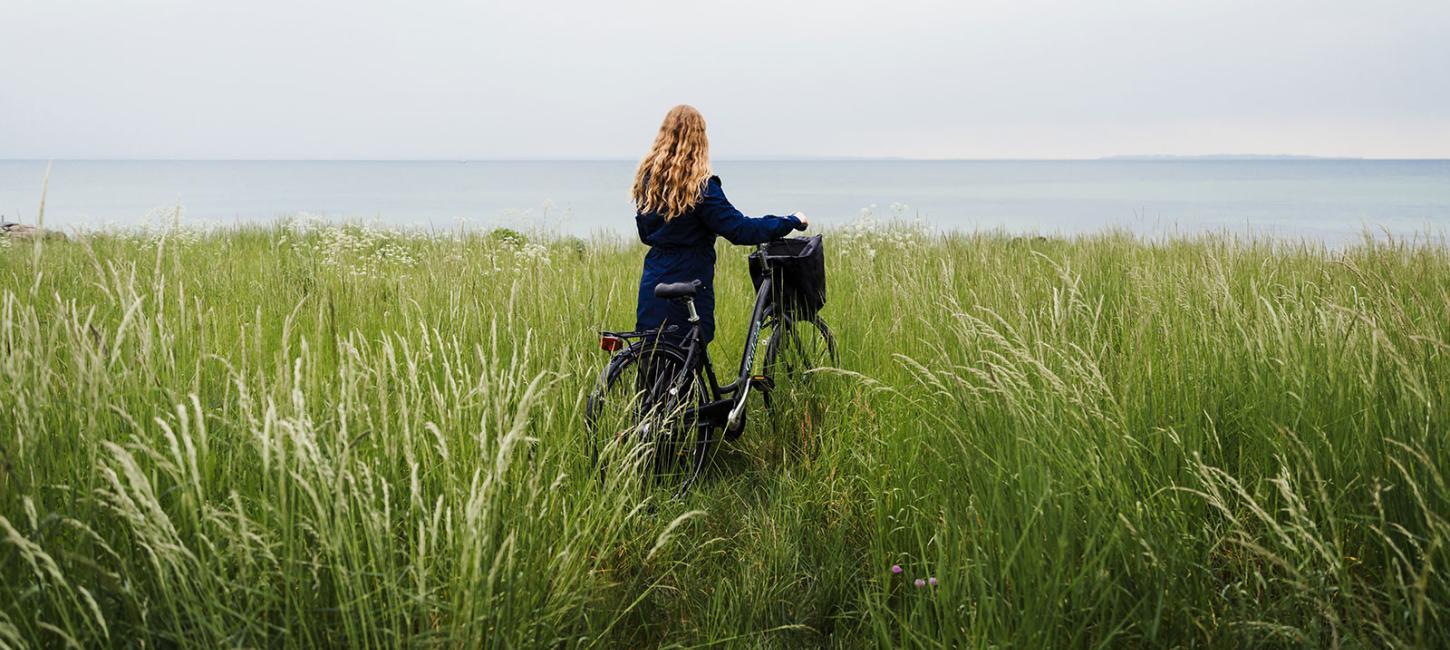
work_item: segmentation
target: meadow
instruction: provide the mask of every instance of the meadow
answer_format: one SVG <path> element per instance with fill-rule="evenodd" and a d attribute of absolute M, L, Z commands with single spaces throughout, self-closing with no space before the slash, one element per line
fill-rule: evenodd
<path fill-rule="evenodd" d="M 495 232 L 402 232 L 295 220 L 264 227 L 94 233 L 60 241 L 0 241 L 0 646 L 656 647 L 1443 647 L 1450 643 L 1450 442 L 1450 247 L 1372 238 L 1344 249 L 1222 235 L 1152 242 L 1113 232 L 1070 239 L 935 233 L 911 224 L 867 224 L 827 231 L 829 301 L 823 313 L 840 341 L 840 359 L 727 445 L 686 499 L 642 493 L 624 467 L 597 478 L 581 430 L 585 398 L 605 360 L 597 330 L 631 327 L 642 247 L 633 241 Z M 738 358 L 752 293 L 742 248 L 719 245 L 717 364 Z"/>

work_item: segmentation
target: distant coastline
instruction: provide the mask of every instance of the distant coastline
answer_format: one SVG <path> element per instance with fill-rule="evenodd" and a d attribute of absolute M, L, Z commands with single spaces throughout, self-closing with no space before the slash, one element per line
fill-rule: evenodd
<path fill-rule="evenodd" d="M 1291 161 L 1450 161 L 1450 156 L 1434 158 L 1387 158 L 1344 156 L 1323 156 L 1288 154 L 1127 154 L 1092 157 L 1043 158 L 1027 157 L 1015 158 L 931 157 L 881 156 L 775 155 L 762 154 L 756 155 L 720 156 L 713 158 L 714 162 L 731 163 L 754 162 L 818 163 L 843 162 L 1098 162 L 1138 161 L 1177 162 L 1212 161 L 1216 162 Z M 584 157 L 568 158 L 546 157 L 410 158 L 382 159 L 348 158 L 169 158 L 91 158 L 85 157 L 23 158 L 0 158 L 0 162 L 15 163 L 77 162 L 96 163 L 397 163 L 545 163 L 638 162 L 633 157 Z"/>
<path fill-rule="evenodd" d="M 1140 155 L 1116 155 L 1097 158 L 1097 160 L 1112 161 L 1272 161 L 1276 160 L 1295 161 L 1304 161 L 1323 160 L 1327 161 L 1344 160 L 1371 160 L 1363 157 L 1337 156 L 1322 156 L 1287 154 L 1213 154 L 1191 155 L 1155 154 L 1144 154 Z"/>

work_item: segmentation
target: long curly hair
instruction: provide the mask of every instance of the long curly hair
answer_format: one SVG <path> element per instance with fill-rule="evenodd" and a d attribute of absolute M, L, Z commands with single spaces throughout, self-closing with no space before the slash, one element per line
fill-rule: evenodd
<path fill-rule="evenodd" d="M 638 166 L 632 189 L 632 198 L 639 213 L 656 213 L 668 221 L 686 212 L 699 203 L 704 186 L 711 174 L 705 120 L 699 111 L 691 106 L 682 104 L 671 109 L 664 119 L 651 149 Z"/>

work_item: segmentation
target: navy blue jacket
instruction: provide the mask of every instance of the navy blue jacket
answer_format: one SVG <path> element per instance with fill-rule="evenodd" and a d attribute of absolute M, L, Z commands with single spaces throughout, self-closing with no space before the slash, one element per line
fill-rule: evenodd
<path fill-rule="evenodd" d="M 660 283 L 699 280 L 703 285 L 694 300 L 701 319 L 702 341 L 711 341 L 714 333 L 714 303 L 713 280 L 716 257 L 714 244 L 718 234 L 735 245 L 758 244 L 783 237 L 794 229 L 804 230 L 804 225 L 795 217 L 766 216 L 757 218 L 746 217 L 732 206 L 724 194 L 719 177 L 713 175 L 706 184 L 700 202 L 691 209 L 667 222 L 657 213 L 637 214 L 636 221 L 640 241 L 651 247 L 644 260 L 638 296 L 636 328 L 643 330 L 678 324 L 677 336 L 683 336 L 688 326 L 686 309 L 683 305 L 654 297 L 654 287 Z"/>

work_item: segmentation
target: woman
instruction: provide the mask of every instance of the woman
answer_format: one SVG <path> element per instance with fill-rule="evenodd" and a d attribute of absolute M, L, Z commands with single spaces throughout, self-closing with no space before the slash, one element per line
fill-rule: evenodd
<path fill-rule="evenodd" d="M 724 195 L 719 177 L 711 176 L 705 123 L 701 114 L 689 105 L 678 105 L 667 114 L 650 151 L 639 164 L 631 193 L 637 210 L 636 222 L 640 240 L 650 247 L 644 261 L 638 296 L 636 328 L 640 330 L 679 325 L 678 336 L 683 336 L 688 316 L 684 305 L 654 297 L 656 284 L 699 280 L 702 284 L 694 299 L 701 321 L 702 340 L 709 343 L 714 334 L 714 292 L 715 240 L 718 235 L 737 245 L 762 243 L 779 238 L 794 230 L 805 230 L 808 224 L 804 215 L 747 217 L 734 208 Z"/>

